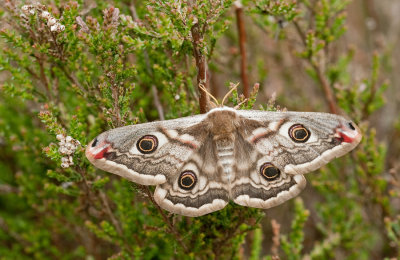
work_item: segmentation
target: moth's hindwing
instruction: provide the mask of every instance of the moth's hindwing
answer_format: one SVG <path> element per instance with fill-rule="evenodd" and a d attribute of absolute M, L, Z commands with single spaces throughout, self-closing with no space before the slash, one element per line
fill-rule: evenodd
<path fill-rule="evenodd" d="M 306 185 L 306 181 L 303 175 L 289 175 L 282 178 L 278 181 L 273 184 L 269 185 L 256 185 L 251 181 L 239 183 L 234 185 L 232 189 L 232 197 L 234 198 L 234 202 L 240 205 L 267 209 L 278 205 L 298 195 Z"/>
<path fill-rule="evenodd" d="M 210 136 L 204 139 L 203 143 L 196 152 L 192 153 L 190 157 L 184 164 L 177 173 L 169 178 L 166 183 L 157 186 L 154 196 L 157 203 L 162 207 L 174 213 L 189 216 L 200 216 L 224 208 L 229 201 L 229 184 L 223 178 L 222 167 L 218 166 L 218 162 L 215 152 L 215 144 Z M 196 130 L 201 132 L 201 128 Z"/>

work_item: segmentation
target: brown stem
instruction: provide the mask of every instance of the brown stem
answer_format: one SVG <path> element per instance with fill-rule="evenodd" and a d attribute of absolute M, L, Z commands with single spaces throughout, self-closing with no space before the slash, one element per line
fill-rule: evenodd
<path fill-rule="evenodd" d="M 376 95 L 377 89 L 378 88 L 377 83 L 377 78 L 375 74 L 374 73 L 372 77 L 370 83 L 371 87 L 368 99 L 367 100 L 364 104 L 362 109 L 362 113 L 361 120 L 363 120 L 367 119 L 369 115 L 369 111 L 368 110 L 369 106 L 373 101 Z"/>
<path fill-rule="evenodd" d="M 214 244 L 213 248 L 214 256 L 215 254 L 215 259 L 219 259 L 224 249 L 225 251 L 226 246 L 233 238 L 234 237 L 239 234 L 244 233 L 249 231 L 248 229 L 242 230 L 238 229 L 246 220 L 241 213 L 240 215 L 239 213 L 239 218 L 235 226 L 229 229 L 224 232 L 225 235 Z"/>
<path fill-rule="evenodd" d="M 332 90 L 330 86 L 328 81 L 324 75 L 324 74 L 318 65 L 312 60 L 312 56 L 311 56 L 307 58 L 307 60 L 314 70 L 316 72 L 318 80 L 324 92 L 325 98 L 328 104 L 330 112 L 336 114 L 337 114 L 338 111 L 336 101 Z M 302 41 L 304 46 L 306 46 L 306 36 L 302 30 L 299 24 L 295 21 L 293 23 Z"/>
<path fill-rule="evenodd" d="M 85 88 L 81 85 L 75 75 L 68 72 L 64 65 L 60 65 L 59 68 L 63 71 L 65 76 L 74 84 L 79 88 L 82 93 L 84 93 L 86 92 Z M 57 42 L 56 36 L 54 32 L 49 31 L 57 50 L 61 61 L 63 61 L 65 60 L 63 51 L 62 46 L 60 46 Z"/>
<path fill-rule="evenodd" d="M 23 66 L 21 65 L 32 77 L 40 83 L 41 83 L 41 80 L 39 76 L 27 66 Z M 47 95 L 43 93 L 36 88 L 35 87 L 32 91 L 40 96 L 45 100 L 47 99 Z"/>
<path fill-rule="evenodd" d="M 57 39 L 56 37 L 57 33 L 53 32 L 48 29 L 48 27 L 46 27 L 48 32 L 49 32 L 53 40 L 55 46 L 58 52 L 60 60 L 63 61 L 65 60 L 64 55 L 62 46 L 61 46 L 57 43 Z"/>
<path fill-rule="evenodd" d="M 271 253 L 274 255 L 278 255 L 279 251 L 280 243 L 280 224 L 274 219 L 272 219 L 271 222 L 273 236 L 272 239 Z"/>
<path fill-rule="evenodd" d="M 4 230 L 6 234 L 7 234 L 17 241 L 20 244 L 25 247 L 27 247 L 31 246 L 31 243 L 18 233 L 15 232 L 9 228 L 5 220 L 1 217 L 0 218 L 0 229 Z"/>
<path fill-rule="evenodd" d="M 239 38 L 239 43 L 241 59 L 241 76 L 243 87 L 243 93 L 246 99 L 247 98 L 249 97 L 249 86 L 247 72 L 247 66 L 246 51 L 245 46 L 246 40 L 246 36 L 244 23 L 243 14 L 243 7 L 240 1 L 235 1 L 237 23 Z"/>
<path fill-rule="evenodd" d="M 321 85 L 325 95 L 326 100 L 328 103 L 330 112 L 336 114 L 337 114 L 337 107 L 333 92 L 326 78 L 323 74 L 319 66 L 311 61 L 310 61 L 314 70 L 317 74 L 318 79 Z"/>
<path fill-rule="evenodd" d="M 123 232 L 120 223 L 115 216 L 112 211 L 108 201 L 108 198 L 105 193 L 101 190 L 99 192 L 99 196 L 101 200 L 104 207 L 104 209 L 106 213 L 109 217 L 111 221 L 115 227 L 117 232 L 119 236 L 123 237 Z"/>
<path fill-rule="evenodd" d="M 306 44 L 306 37 L 301 28 L 299 24 L 295 21 L 293 21 L 293 23 L 297 32 L 298 32 L 298 34 L 300 37 L 304 46 L 306 46 L 307 42 Z"/>
<path fill-rule="evenodd" d="M 190 252 L 187 247 L 180 235 L 180 233 L 176 230 L 174 226 L 161 208 L 155 201 L 151 192 L 148 186 L 144 186 L 143 184 L 142 188 L 146 193 L 148 197 L 149 197 L 151 201 L 157 209 L 160 214 L 167 225 L 169 230 L 175 237 L 175 238 L 182 247 L 185 253 L 190 253 Z"/>
<path fill-rule="evenodd" d="M 40 80 L 41 82 L 44 86 L 47 94 L 50 100 L 52 100 L 52 96 L 49 85 L 48 80 L 45 73 L 43 61 L 40 57 L 35 56 L 37 62 L 38 62 L 40 70 Z"/>
<path fill-rule="evenodd" d="M 365 0 L 367 1 L 362 1 L 362 5 L 364 9 L 365 17 L 366 18 L 372 18 L 375 23 L 375 27 L 374 30 L 375 32 L 379 32 L 383 29 L 381 29 L 381 25 L 378 13 L 376 9 L 376 4 L 371 0 Z M 368 35 L 374 36 L 374 34 L 372 34 L 368 33 Z"/>
<path fill-rule="evenodd" d="M 112 211 L 109 203 L 107 195 L 101 190 L 99 191 L 98 195 L 93 193 L 90 187 L 89 183 L 86 178 L 86 174 L 84 170 L 80 167 L 75 167 L 75 169 L 80 175 L 82 177 L 84 189 L 86 194 L 87 200 L 87 204 L 94 205 L 96 204 L 94 200 L 98 200 L 102 203 L 103 207 L 102 209 L 108 217 L 109 219 L 115 227 L 118 234 L 122 240 L 126 245 L 129 244 L 125 241 L 125 237 L 123 235 L 123 230 L 120 223 L 117 218 Z M 133 254 L 133 253 L 129 247 L 130 246 L 125 246 L 124 248 Z M 140 241 L 138 237 L 134 236 L 136 240 L 136 241 Z"/>
<path fill-rule="evenodd" d="M 158 96 L 158 91 L 155 85 L 153 83 L 151 86 L 153 97 L 153 101 L 156 108 L 158 112 L 159 116 L 159 118 L 161 121 L 166 119 L 165 118 L 163 108 L 161 104 L 160 100 Z"/>
<path fill-rule="evenodd" d="M 192 39 L 193 50 L 193 54 L 195 58 L 197 70 L 198 70 L 197 77 L 197 85 L 199 86 L 201 83 L 205 89 L 209 88 L 208 68 L 206 60 L 206 56 L 202 53 L 200 44 L 202 40 L 202 35 L 199 26 L 199 24 L 195 24 L 191 29 Z M 208 106 L 209 98 L 205 91 L 198 87 L 199 93 L 199 99 L 200 113 L 206 113 L 208 110 Z"/>
<path fill-rule="evenodd" d="M 153 96 L 153 101 L 159 115 L 160 120 L 165 120 L 163 107 L 162 106 L 160 99 L 159 99 L 157 87 L 153 84 L 151 84 L 151 88 Z M 147 71 L 149 75 L 149 76 L 153 77 L 153 72 L 151 68 L 149 58 L 148 53 L 145 49 L 143 52 L 144 55 Z"/>
<path fill-rule="evenodd" d="M 19 188 L 6 184 L 0 184 L 0 194 L 17 193 L 19 192 Z"/>
<path fill-rule="evenodd" d="M 67 72 L 66 68 L 63 66 L 58 67 L 63 71 L 64 75 L 75 85 L 77 86 L 82 93 L 85 93 L 86 92 L 85 88 L 81 85 L 76 77 L 68 71 Z"/>
<path fill-rule="evenodd" d="M 40 81 L 40 77 L 31 69 L 28 67 L 24 67 L 29 74 L 35 79 L 39 81 Z"/>
<path fill-rule="evenodd" d="M 86 194 L 90 201 L 92 197 L 92 193 L 88 182 L 86 178 L 85 171 L 79 166 L 77 166 L 75 167 L 76 173 L 77 171 L 82 178 L 82 181 L 85 191 Z"/>
<path fill-rule="evenodd" d="M 118 127 L 122 126 L 122 122 L 120 113 L 121 113 L 120 107 L 119 104 L 119 96 L 120 98 L 119 91 L 119 87 L 117 84 L 119 83 L 115 83 L 113 79 L 112 81 L 112 88 L 111 86 L 113 101 L 113 112 L 116 119 L 117 127 Z"/>

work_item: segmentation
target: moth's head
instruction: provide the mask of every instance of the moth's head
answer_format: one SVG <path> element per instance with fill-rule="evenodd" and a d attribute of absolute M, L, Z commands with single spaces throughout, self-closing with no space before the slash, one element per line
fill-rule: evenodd
<path fill-rule="evenodd" d="M 227 107 L 222 107 L 218 108 L 215 108 L 208 112 L 207 116 L 209 124 L 210 124 L 210 129 L 209 129 L 214 137 L 215 138 L 219 139 L 219 136 L 226 136 L 232 134 L 235 130 L 237 126 L 236 125 L 237 120 L 238 116 L 235 110 L 231 108 Z"/>

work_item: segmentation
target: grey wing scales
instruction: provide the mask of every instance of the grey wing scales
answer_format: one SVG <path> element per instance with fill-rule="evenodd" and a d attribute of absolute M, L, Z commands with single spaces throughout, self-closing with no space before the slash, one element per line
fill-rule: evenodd
<path fill-rule="evenodd" d="M 215 144 L 211 137 L 207 137 L 204 141 L 203 145 L 187 159 L 184 165 L 179 170 L 177 174 L 167 176 L 167 182 L 157 186 L 154 196 L 157 203 L 163 208 L 171 212 L 187 216 L 195 217 L 219 210 L 225 207 L 229 201 L 228 184 L 224 182 L 221 177 L 222 167 L 217 164 L 217 157 L 215 153 Z M 185 181 L 182 177 L 186 174 L 190 174 L 194 177 L 194 181 L 188 184 L 193 184 L 193 189 L 183 189 L 186 187 L 181 183 Z"/>
<path fill-rule="evenodd" d="M 195 133 L 191 135 L 186 134 L 186 130 L 199 123 L 205 117 L 202 115 L 180 119 L 158 122 L 146 123 L 138 125 L 131 125 L 110 130 L 101 134 L 88 144 L 86 151 L 87 158 L 97 167 L 101 169 L 115 174 L 137 183 L 145 185 L 153 185 L 165 183 L 169 175 L 175 174 L 192 153 L 198 149 L 198 145 L 202 142 L 200 135 Z M 154 149 L 154 152 L 146 149 Z"/>
<path fill-rule="evenodd" d="M 172 212 L 188 216 L 200 216 L 221 209 L 226 206 L 230 199 L 241 205 L 262 208 L 273 207 L 299 194 L 306 184 L 303 174 L 316 169 L 333 159 L 346 153 L 355 147 L 361 139 L 360 130 L 350 122 L 339 116 L 320 113 L 244 111 L 235 111 L 239 116 L 232 124 L 235 138 L 227 138 L 228 142 L 215 140 L 212 132 L 220 129 L 214 128 L 217 121 L 205 120 L 206 115 L 201 115 L 173 120 L 122 127 L 105 132 L 93 140 L 86 149 L 86 156 L 97 167 L 143 185 L 158 185 L 154 195 L 156 202 L 162 207 Z"/>
<path fill-rule="evenodd" d="M 266 209 L 276 206 L 298 195 L 305 186 L 306 185 L 306 181 L 303 175 L 289 175 L 281 171 L 279 175 L 274 178 L 267 179 L 260 174 L 260 170 L 265 163 L 277 161 L 272 155 L 268 158 L 254 147 L 254 144 L 252 144 L 241 135 L 239 133 L 236 139 L 236 145 L 238 148 L 235 154 L 235 164 L 234 166 L 235 178 L 231 185 L 231 198 L 235 203 L 240 205 Z"/>
<path fill-rule="evenodd" d="M 154 195 L 154 199 L 160 206 L 168 211 L 188 216 L 200 216 L 221 209 L 226 206 L 229 200 L 228 192 L 220 179 L 221 167 L 216 167 L 215 145 L 206 129 L 207 125 L 203 120 L 205 115 L 189 117 L 189 118 L 142 124 L 117 128 L 101 134 L 90 143 L 86 151 L 86 156 L 95 166 L 106 171 L 111 172 L 134 182 L 145 185 L 157 185 Z M 189 185 L 192 180 L 196 182 L 192 189 L 185 189 L 185 185 Z M 142 138 L 146 140 L 142 148 L 139 144 Z M 188 176 L 182 181 L 183 173 Z M 152 150 L 154 144 L 154 153 Z"/>

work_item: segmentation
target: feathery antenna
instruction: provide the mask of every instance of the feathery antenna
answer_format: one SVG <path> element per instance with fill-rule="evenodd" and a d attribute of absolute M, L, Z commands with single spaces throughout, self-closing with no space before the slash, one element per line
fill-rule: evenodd
<path fill-rule="evenodd" d="M 225 101 L 230 94 L 238 87 L 239 83 L 236 83 L 229 91 L 224 97 L 221 104 L 223 106 Z"/>
<path fill-rule="evenodd" d="M 205 88 L 203 84 L 200 83 L 199 86 L 199 88 L 205 92 L 206 94 L 210 96 L 216 105 L 217 106 L 219 106 L 219 103 L 217 99 Z"/>

